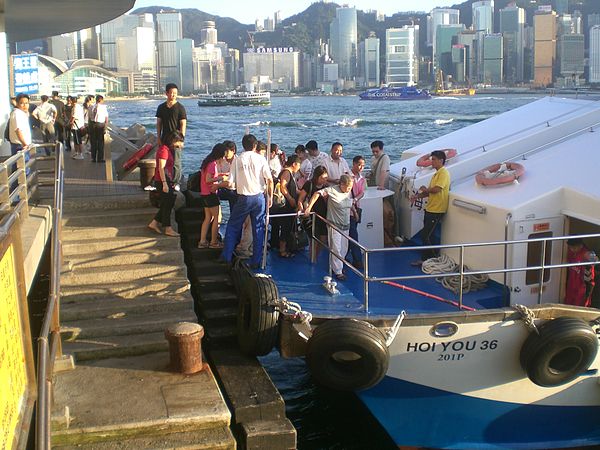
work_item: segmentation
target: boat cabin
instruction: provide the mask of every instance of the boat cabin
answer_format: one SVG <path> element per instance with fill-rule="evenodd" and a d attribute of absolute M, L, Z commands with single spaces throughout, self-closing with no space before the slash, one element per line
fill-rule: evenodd
<path fill-rule="evenodd" d="M 435 171 L 427 165 L 427 154 L 434 150 L 446 150 L 455 156 L 447 160 L 446 166 L 451 175 L 449 208 L 440 228 L 442 245 L 487 242 L 499 242 L 492 246 L 468 247 L 464 249 L 464 263 L 473 270 L 533 267 L 566 262 L 566 244 L 564 240 L 546 241 L 545 249 L 541 241 L 504 245 L 505 241 L 600 233 L 600 190 L 597 179 L 600 165 L 600 103 L 595 101 L 547 97 L 467 127 L 405 151 L 402 160 L 391 167 L 391 180 L 395 193 L 398 234 L 418 241 L 426 203 L 412 205 L 408 197 L 423 185 L 428 185 Z M 539 293 L 540 270 L 517 271 L 506 274 L 491 274 L 490 278 L 509 287 L 511 304 L 557 303 L 563 300 L 566 272 L 565 268 L 544 270 L 543 296 Z M 600 248 L 600 239 L 585 239 L 586 246 L 597 252 Z M 456 261 L 460 261 L 460 249 L 454 248 L 443 251 Z M 502 162 L 515 169 L 501 174 L 495 173 Z"/>

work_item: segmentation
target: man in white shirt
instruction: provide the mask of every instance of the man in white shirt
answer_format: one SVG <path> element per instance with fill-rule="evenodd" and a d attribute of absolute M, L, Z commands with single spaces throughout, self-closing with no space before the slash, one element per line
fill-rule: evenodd
<path fill-rule="evenodd" d="M 29 96 L 26 94 L 19 94 L 16 98 L 16 106 L 10 114 L 9 123 L 9 137 L 11 145 L 11 154 L 14 155 L 19 151 L 27 147 L 32 144 L 31 129 L 29 119 Z"/>
<path fill-rule="evenodd" d="M 308 152 L 308 160 L 311 162 L 313 170 L 320 166 L 326 166 L 327 158 L 328 160 L 328 156 L 325 152 L 320 152 L 318 148 L 318 144 L 315 140 L 311 140 L 307 142 L 305 147 Z"/>
<path fill-rule="evenodd" d="M 390 159 L 388 155 L 384 153 L 383 149 L 384 145 L 382 141 L 377 140 L 372 142 L 370 146 L 373 156 L 371 160 L 371 170 L 368 181 L 368 186 L 377 186 L 378 190 L 383 190 L 388 188 L 388 183 L 390 168 Z"/>
<path fill-rule="evenodd" d="M 109 117 L 107 108 L 104 102 L 104 97 L 98 94 L 96 97 L 96 103 L 92 109 L 92 113 L 90 119 L 90 134 L 91 156 L 93 162 L 104 162 L 104 136 Z"/>
<path fill-rule="evenodd" d="M 86 126 L 83 106 L 78 101 L 78 97 L 73 97 L 73 101 L 72 114 L 70 124 L 74 147 L 74 153 L 72 157 L 74 159 L 83 160 L 84 158 L 83 154 L 82 137 L 82 128 Z"/>
<path fill-rule="evenodd" d="M 248 134 L 243 137 L 242 142 L 244 152 L 237 156 L 232 164 L 229 181 L 231 186 L 236 188 L 237 199 L 233 207 L 226 229 L 223 258 L 229 264 L 232 260 L 234 249 L 240 240 L 245 219 L 249 216 L 252 224 L 253 240 L 253 253 L 249 262 L 252 269 L 260 266 L 264 241 L 266 209 L 272 207 L 273 181 L 269 167 L 266 159 L 256 152 L 257 140 L 255 136 Z M 266 186 L 267 196 L 265 200 L 264 186 Z"/>
<path fill-rule="evenodd" d="M 44 143 L 50 143 L 55 141 L 55 128 L 54 124 L 57 116 L 57 110 L 55 106 L 47 100 L 50 98 L 46 95 L 41 95 L 41 104 L 33 111 L 32 116 L 40 121 L 40 130 L 42 133 Z M 46 154 L 50 155 L 50 148 L 46 148 Z"/>
<path fill-rule="evenodd" d="M 342 157 L 343 151 L 343 147 L 341 143 L 335 141 L 332 145 L 330 154 L 327 159 L 325 167 L 327 168 L 328 176 L 328 185 L 332 186 L 340 184 L 339 183 L 341 175 L 350 174 L 350 169 L 346 160 Z"/>

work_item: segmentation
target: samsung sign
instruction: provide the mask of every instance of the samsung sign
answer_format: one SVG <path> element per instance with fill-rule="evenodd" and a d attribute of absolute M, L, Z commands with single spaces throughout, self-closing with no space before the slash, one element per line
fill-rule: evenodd
<path fill-rule="evenodd" d="M 38 77 L 38 54 L 24 54 L 22 55 L 12 55 L 13 78 L 14 88 L 14 93 L 17 94 L 23 93 L 28 94 L 35 94 L 39 92 Z"/>
<path fill-rule="evenodd" d="M 247 49 L 247 53 L 290 53 L 294 52 L 294 48 L 292 47 L 280 47 L 272 48 L 258 47 L 260 48 L 252 49 L 253 48 Z"/>

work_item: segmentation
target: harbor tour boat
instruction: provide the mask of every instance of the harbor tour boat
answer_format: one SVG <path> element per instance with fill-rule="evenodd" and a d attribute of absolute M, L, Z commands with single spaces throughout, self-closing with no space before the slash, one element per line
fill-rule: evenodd
<path fill-rule="evenodd" d="M 391 100 L 396 101 L 419 100 L 427 100 L 432 98 L 427 89 L 420 89 L 413 86 L 405 86 L 401 87 L 391 86 L 385 86 L 385 87 L 369 89 L 359 94 L 359 98 L 362 100 Z"/>
<path fill-rule="evenodd" d="M 391 191 L 368 188 L 361 202 L 362 216 L 358 234 L 362 265 L 344 262 L 347 279 L 337 282 L 332 279 L 328 261 L 330 248 L 317 254 L 313 229 L 311 251 L 300 251 L 291 259 L 275 258 L 264 252 L 263 270 L 251 271 L 241 258 L 234 261 L 231 274 L 239 294 L 238 338 L 244 352 L 261 355 L 277 347 L 283 357 L 304 356 L 314 381 L 332 389 L 354 391 L 399 446 L 435 448 L 561 448 L 600 445 L 600 357 L 598 353 L 599 309 L 566 304 L 570 277 L 582 272 L 591 275 L 597 260 L 591 250 L 600 249 L 600 195 L 597 184 L 600 141 L 600 102 L 552 97 L 539 100 L 404 151 L 401 161 L 391 166 Z M 419 269 L 409 263 L 420 258 L 419 231 L 422 226 L 424 202 L 410 201 L 421 185 L 427 186 L 436 170 L 423 163 L 424 156 L 440 148 L 454 155 L 445 163 L 452 180 L 448 210 L 441 224 L 440 258 L 427 259 Z M 383 247 L 382 202 L 392 203 L 397 219 L 395 234 L 407 237 L 398 247 Z M 573 261 L 566 241 L 580 238 L 590 251 Z M 595 298 L 589 277 L 581 295 Z M 496 177 L 501 183 L 480 182 Z M 312 223 L 322 219 L 313 214 Z"/>
<path fill-rule="evenodd" d="M 252 93 L 243 91 L 232 91 L 230 92 L 198 94 L 198 106 L 204 107 L 205 106 L 263 106 L 270 105 L 271 101 L 269 92 Z"/>

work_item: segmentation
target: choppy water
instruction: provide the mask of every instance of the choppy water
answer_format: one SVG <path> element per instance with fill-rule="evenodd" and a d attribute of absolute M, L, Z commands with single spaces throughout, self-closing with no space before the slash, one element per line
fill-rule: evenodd
<path fill-rule="evenodd" d="M 437 98 L 427 101 L 393 102 L 360 102 L 357 97 L 275 97 L 270 107 L 235 107 L 199 108 L 194 99 L 181 99 L 188 112 L 188 128 L 184 158 L 184 172 L 189 174 L 199 169 L 201 161 L 215 143 L 228 139 L 236 141 L 241 149 L 241 139 L 247 126 L 258 138 L 266 141 L 267 130 L 271 130 L 273 141 L 289 154 L 299 144 L 315 138 L 318 142 L 321 150 L 328 151 L 333 142 L 338 141 L 344 144 L 344 156 L 349 160 L 357 154 L 370 155 L 369 143 L 377 139 L 384 141 L 386 150 L 393 162 L 398 160 L 403 150 L 479 121 L 538 99 L 532 95 L 479 96 Z M 302 359 L 281 360 L 277 352 L 260 359 L 285 399 L 288 416 L 298 431 L 298 449 L 397 449 L 394 444 L 358 400 L 352 394 L 337 394 L 314 385 Z M 155 130 L 155 111 L 160 101 L 156 100 L 109 102 L 109 111 L 112 122 L 125 128 L 135 122 L 145 125 L 150 132 Z"/>

